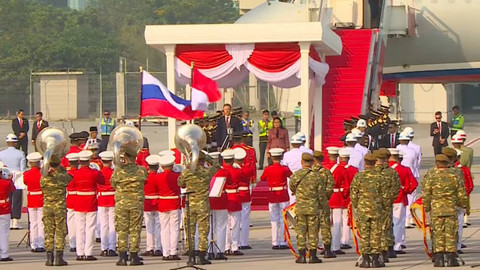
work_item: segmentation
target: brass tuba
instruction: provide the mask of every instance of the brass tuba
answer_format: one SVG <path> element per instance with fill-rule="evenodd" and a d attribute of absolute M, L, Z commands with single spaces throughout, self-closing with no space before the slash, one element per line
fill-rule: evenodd
<path fill-rule="evenodd" d="M 143 137 L 141 132 L 138 128 L 128 125 L 118 125 L 112 132 L 110 136 L 108 145 L 108 149 L 113 151 L 114 157 L 113 162 L 115 166 L 119 166 L 122 162 L 122 158 L 127 158 L 126 154 L 133 159 L 132 162 L 135 162 L 135 158 L 143 146 Z"/>
<path fill-rule="evenodd" d="M 40 132 L 37 136 L 35 143 L 36 148 L 43 156 L 43 164 L 41 170 L 42 175 L 47 175 L 50 168 L 50 164 L 52 160 L 60 160 L 68 151 L 70 147 L 70 143 L 68 137 L 64 131 L 58 128 L 54 127 L 47 127 Z"/>
<path fill-rule="evenodd" d="M 176 147 L 181 153 L 185 155 L 186 159 L 187 166 L 189 166 L 192 171 L 195 171 L 198 162 L 199 156 L 199 151 L 205 147 L 206 143 L 206 135 L 202 128 L 197 125 L 193 124 L 188 124 L 180 127 L 177 131 L 175 135 L 175 143 Z"/>

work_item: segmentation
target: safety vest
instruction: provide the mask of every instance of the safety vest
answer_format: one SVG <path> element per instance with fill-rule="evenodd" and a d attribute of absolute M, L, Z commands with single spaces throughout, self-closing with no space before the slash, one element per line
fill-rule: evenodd
<path fill-rule="evenodd" d="M 301 117 L 301 108 L 300 106 L 296 106 L 294 109 L 294 117 L 299 118 Z"/>
<path fill-rule="evenodd" d="M 259 137 L 269 136 L 268 135 L 268 130 L 269 130 L 273 128 L 273 122 L 269 120 L 267 124 L 264 120 L 259 120 L 258 125 L 259 123 Z"/>
<path fill-rule="evenodd" d="M 253 127 L 253 121 L 249 119 L 246 120 L 242 118 L 242 122 L 243 130 L 245 133 L 248 133 L 248 136 L 252 136 L 253 133 L 251 129 L 250 128 L 252 125 Z"/>
<path fill-rule="evenodd" d="M 106 119 L 102 117 L 100 125 L 100 129 L 101 135 L 111 135 L 111 133 L 115 127 L 115 120 L 111 118 L 109 118 L 106 122 Z"/>
<path fill-rule="evenodd" d="M 458 115 L 453 117 L 452 124 L 452 130 L 462 130 L 464 125 L 464 116 L 462 114 L 458 114 Z"/>

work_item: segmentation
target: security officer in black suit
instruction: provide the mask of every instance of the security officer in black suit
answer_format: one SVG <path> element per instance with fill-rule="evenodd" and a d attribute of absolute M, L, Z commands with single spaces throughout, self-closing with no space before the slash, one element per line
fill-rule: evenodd
<path fill-rule="evenodd" d="M 44 129 L 44 128 L 49 127 L 49 123 L 47 121 L 43 120 L 43 113 L 41 112 L 37 112 L 35 116 L 35 121 L 32 126 L 32 136 L 31 141 L 35 148 L 36 148 L 35 143 L 36 138 L 39 132 Z"/>

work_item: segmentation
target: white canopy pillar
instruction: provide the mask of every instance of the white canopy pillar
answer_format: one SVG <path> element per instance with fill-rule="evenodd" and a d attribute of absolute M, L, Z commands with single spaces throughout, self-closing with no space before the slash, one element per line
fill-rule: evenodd
<path fill-rule="evenodd" d="M 175 85 L 175 49 L 176 45 L 169 44 L 164 46 L 165 50 L 166 60 L 167 82 L 167 88 L 175 94 L 176 94 Z M 174 139 L 176 131 L 176 119 L 169 117 L 168 120 L 168 144 L 170 149 L 175 148 L 175 144 Z"/>
<path fill-rule="evenodd" d="M 309 96 L 309 53 L 311 42 L 300 42 L 301 62 L 300 75 L 301 83 L 300 88 L 301 100 L 300 98 L 302 104 L 301 109 L 301 132 L 306 135 L 306 146 L 309 146 L 311 127 L 311 118 Z"/>

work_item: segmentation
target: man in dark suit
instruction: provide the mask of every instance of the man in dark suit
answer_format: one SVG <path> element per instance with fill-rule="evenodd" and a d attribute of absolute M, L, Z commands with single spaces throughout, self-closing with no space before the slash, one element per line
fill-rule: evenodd
<path fill-rule="evenodd" d="M 396 123 L 391 122 L 388 126 L 388 133 L 383 136 L 379 143 L 379 147 L 388 148 L 397 148 L 395 147 L 399 144 L 398 137 L 399 135 L 397 131 L 398 129 Z"/>
<path fill-rule="evenodd" d="M 232 137 L 234 133 L 241 133 L 243 128 L 240 120 L 236 117 L 231 115 L 232 109 L 231 104 L 225 104 L 223 107 L 223 116 L 218 119 L 217 122 L 216 136 L 217 140 L 217 146 L 219 151 L 222 151 L 227 148 L 231 146 Z"/>
<path fill-rule="evenodd" d="M 24 152 L 25 156 L 28 154 L 28 137 L 29 125 L 28 120 L 24 118 L 24 111 L 21 109 L 17 111 L 17 118 L 13 119 L 12 122 L 12 129 L 14 133 L 18 138 L 17 149 L 20 149 Z"/>
<path fill-rule="evenodd" d="M 434 149 L 434 155 L 441 154 L 442 150 L 442 147 L 447 146 L 448 146 L 448 142 L 447 139 L 449 135 L 449 130 L 448 123 L 441 121 L 442 117 L 442 113 L 438 110 L 435 114 L 435 119 L 436 121 L 431 124 L 430 130 L 430 134 L 433 138 L 432 145 Z"/>
<path fill-rule="evenodd" d="M 47 121 L 43 120 L 43 113 L 41 112 L 37 112 L 35 118 L 35 122 L 33 123 L 32 130 L 32 136 L 31 141 L 35 148 L 36 149 L 35 143 L 38 133 L 45 128 L 49 126 L 49 124 Z"/>

